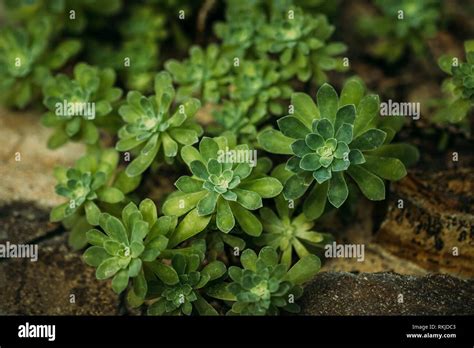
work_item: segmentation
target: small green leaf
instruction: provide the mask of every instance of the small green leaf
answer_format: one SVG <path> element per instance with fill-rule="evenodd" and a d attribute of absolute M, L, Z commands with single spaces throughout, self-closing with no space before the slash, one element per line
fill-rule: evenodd
<path fill-rule="evenodd" d="M 313 100 L 310 96 L 304 93 L 293 93 L 291 97 L 291 103 L 294 107 L 294 116 L 296 117 L 306 125 L 306 127 L 310 128 L 314 119 L 320 119 L 320 113 Z"/>
<path fill-rule="evenodd" d="M 358 105 L 357 110 L 357 116 L 354 123 L 354 137 L 357 137 L 361 134 L 366 130 L 373 127 L 373 121 L 377 115 L 379 110 L 380 101 L 378 95 L 368 95 L 363 98 Z"/>
<path fill-rule="evenodd" d="M 300 285 L 305 283 L 312 279 L 319 271 L 321 266 L 320 259 L 316 256 L 311 254 L 301 258 L 287 273 L 284 279 L 289 281 L 295 285 Z"/>
<path fill-rule="evenodd" d="M 398 159 L 394 158 L 374 156 L 365 155 L 366 162 L 361 166 L 369 171 L 384 179 L 390 180 L 394 181 L 399 180 L 404 177 L 407 173 L 405 167 L 402 162 Z"/>
<path fill-rule="evenodd" d="M 158 261 L 157 261 L 147 264 L 147 265 L 160 280 L 164 283 L 168 285 L 173 285 L 178 283 L 179 281 L 179 277 L 176 271 L 171 267 Z"/>
<path fill-rule="evenodd" d="M 354 179 L 361 191 L 368 199 L 377 201 L 385 199 L 385 186 L 383 180 L 378 177 L 370 172 L 359 165 L 349 166 L 348 172 L 350 176 Z"/>
<path fill-rule="evenodd" d="M 110 256 L 106 251 L 104 248 L 97 246 L 93 246 L 91 247 L 90 247 L 84 252 L 83 257 L 85 263 L 89 265 L 94 267 L 98 267 L 102 262 L 108 258 L 110 258 Z"/>
<path fill-rule="evenodd" d="M 286 116 L 281 118 L 277 121 L 279 128 L 282 134 L 288 137 L 296 139 L 303 139 L 312 131 L 308 128 L 297 118 L 293 116 Z"/>
<path fill-rule="evenodd" d="M 303 211 L 306 217 L 310 219 L 316 219 L 320 217 L 323 213 L 325 208 L 327 198 L 328 186 L 328 181 L 321 184 L 316 184 L 310 192 L 304 203 L 303 207 Z"/>
<path fill-rule="evenodd" d="M 198 214 L 201 216 L 205 216 L 211 214 L 215 211 L 217 200 L 219 196 L 220 195 L 216 192 L 209 192 L 198 202 L 197 207 Z"/>
<path fill-rule="evenodd" d="M 245 182 L 239 186 L 240 188 L 258 193 L 262 198 L 271 198 L 276 196 L 281 193 L 283 187 L 279 180 L 271 177 L 264 177 L 258 179 L 250 180 Z"/>
<path fill-rule="evenodd" d="M 287 199 L 296 199 L 300 197 L 305 193 L 309 186 L 306 184 L 305 179 L 301 176 L 296 174 L 292 176 L 285 182 L 283 190 L 283 194 L 286 200 Z"/>
<path fill-rule="evenodd" d="M 320 111 L 321 118 L 325 118 L 329 119 L 332 123 L 335 121 L 337 109 L 338 109 L 338 97 L 337 93 L 331 85 L 326 83 L 321 86 L 317 92 L 317 101 L 318 107 Z"/>
<path fill-rule="evenodd" d="M 381 130 L 373 128 L 375 129 L 370 129 L 365 132 L 356 138 L 350 145 L 351 149 L 358 149 L 364 151 L 373 150 L 381 146 L 384 142 L 386 135 L 386 133 Z"/>
<path fill-rule="evenodd" d="M 329 202 L 335 207 L 338 208 L 346 201 L 349 192 L 342 172 L 334 172 L 329 182 L 328 198 Z"/>
<path fill-rule="evenodd" d="M 358 105 L 364 94 L 365 89 L 361 82 L 357 78 L 352 78 L 347 81 L 344 86 L 341 92 L 340 102 L 340 106 L 348 105 L 349 104 Z"/>
<path fill-rule="evenodd" d="M 196 192 L 204 190 L 203 189 L 203 182 L 199 180 L 197 180 L 188 176 L 182 176 L 175 182 L 175 186 L 181 191 L 185 193 L 192 193 Z"/>
<path fill-rule="evenodd" d="M 273 129 L 267 129 L 259 134 L 257 138 L 260 145 L 265 150 L 271 153 L 280 154 L 284 154 L 291 155 L 292 153 L 291 145 L 294 141 L 294 139 L 285 136 L 280 132 Z"/>
<path fill-rule="evenodd" d="M 174 232 L 170 238 L 169 247 L 171 248 L 186 240 L 199 233 L 205 229 L 209 223 L 212 215 L 204 216 L 199 216 L 197 209 L 194 209 L 189 212 L 179 224 Z"/>
<path fill-rule="evenodd" d="M 112 289 L 113 289 L 115 293 L 119 294 L 124 290 L 125 290 L 128 285 L 129 278 L 127 270 L 120 270 L 114 277 L 112 281 Z"/>
<path fill-rule="evenodd" d="M 263 227 L 258 218 L 250 212 L 238 204 L 230 201 L 230 206 L 233 213 L 238 223 L 244 232 L 252 236 L 256 237 L 261 235 Z"/>
<path fill-rule="evenodd" d="M 223 232 L 227 233 L 231 231 L 235 224 L 235 220 L 233 214 L 229 205 L 228 201 L 220 197 L 217 202 L 217 210 L 216 221 L 218 229 Z"/>

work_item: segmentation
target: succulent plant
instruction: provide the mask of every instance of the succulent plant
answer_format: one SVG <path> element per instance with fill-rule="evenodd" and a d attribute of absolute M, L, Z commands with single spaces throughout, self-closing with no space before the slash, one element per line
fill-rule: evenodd
<path fill-rule="evenodd" d="M 214 31 L 216 35 L 222 42 L 223 50 L 232 57 L 239 57 L 244 56 L 247 50 L 254 46 L 255 40 L 258 34 L 259 28 L 265 23 L 266 19 L 264 14 L 256 9 L 257 1 L 247 1 L 245 2 L 233 0 L 226 0 L 226 10 L 225 14 L 226 20 L 223 22 L 217 22 L 214 27 Z"/>
<path fill-rule="evenodd" d="M 231 84 L 230 98 L 248 108 L 252 107 L 252 118 L 259 120 L 270 114 L 279 115 L 283 112 L 283 107 L 276 99 L 288 98 L 291 94 L 292 90 L 289 84 L 282 82 L 280 74 L 277 70 L 277 63 L 272 61 L 264 60 L 258 60 L 256 61 L 247 61 L 241 62 L 240 66 L 236 68 L 236 75 Z"/>
<path fill-rule="evenodd" d="M 303 257 L 288 270 L 286 265 L 278 263 L 279 255 L 270 245 L 260 249 L 258 256 L 252 249 L 248 249 L 243 252 L 240 258 L 243 268 L 235 266 L 229 267 L 228 272 L 232 282 L 226 286 L 222 284 L 209 288 L 207 292 L 210 296 L 227 301 L 234 301 L 231 309 L 227 314 L 236 315 L 277 315 L 282 310 L 293 313 L 300 312 L 300 307 L 295 301 L 301 296 L 303 291 L 301 285 L 313 278 L 320 269 L 320 259 L 314 255 L 308 255 Z"/>
<path fill-rule="evenodd" d="M 205 50 L 198 46 L 191 47 L 189 54 L 190 57 L 182 62 L 172 59 L 165 63 L 165 67 L 172 75 L 175 82 L 179 85 L 176 96 L 177 100 L 180 101 L 185 99 L 192 95 L 200 97 L 204 102 L 217 103 L 220 99 L 222 93 L 226 85 L 229 81 L 228 73 L 231 66 L 231 59 L 228 57 L 223 57 L 220 52 L 220 48 L 215 44 L 211 44 Z"/>
<path fill-rule="evenodd" d="M 371 200 L 381 200 L 385 198 L 385 186 L 382 179 L 398 180 L 406 175 L 405 165 L 399 158 L 410 164 L 418 157 L 416 149 L 406 144 L 386 145 L 394 136 L 394 130 L 390 129 L 382 130 L 377 128 L 379 104 L 378 95 L 368 95 L 363 98 L 364 90 L 363 84 L 352 78 L 344 87 L 339 98 L 333 87 L 325 83 L 317 92 L 317 107 L 309 95 L 302 93 L 296 93 L 291 97 L 295 112 L 278 120 L 279 131 L 269 129 L 259 134 L 259 143 L 268 152 L 292 155 L 286 163 L 286 169 L 293 174 L 285 181 L 283 192 L 286 199 L 296 199 L 301 197 L 312 184 L 312 189 L 305 201 L 303 209 L 306 216 L 313 219 L 318 217 L 324 212 L 326 197 L 334 207 L 339 208 L 347 199 L 349 192 L 346 182 L 346 173 L 354 181 L 365 196 Z"/>
<path fill-rule="evenodd" d="M 112 149 L 107 149 L 100 152 L 87 154 L 76 161 L 75 167 L 67 169 L 63 167 L 57 167 L 55 170 L 55 175 L 58 181 L 56 188 L 57 194 L 67 198 L 68 201 L 54 208 L 51 213 L 51 220 L 54 222 L 60 221 L 76 212 L 84 207 L 89 221 L 93 226 L 98 224 L 98 214 L 99 210 L 94 201 L 98 200 L 108 203 L 116 203 L 122 201 L 124 197 L 123 193 L 118 189 L 110 186 L 110 182 L 118 163 L 118 153 Z"/>
<path fill-rule="evenodd" d="M 326 62 L 320 59 L 321 48 L 324 48 L 325 42 L 334 30 L 334 27 L 330 26 L 325 16 L 321 15 L 314 16 L 306 13 L 300 8 L 293 9 L 289 8 L 279 14 L 279 16 L 275 16 L 261 28 L 257 40 L 257 50 L 263 53 L 278 54 L 280 62 L 283 66 L 282 73 L 284 78 L 289 78 L 295 75 L 302 81 L 307 81 L 312 75 L 314 70 L 318 70 L 319 75 L 321 75 L 320 66 L 312 67 L 312 64 L 321 62 L 321 68 L 330 67 L 327 61 L 331 59 L 329 55 L 325 55 Z M 343 52 L 346 48 L 341 44 L 337 44 L 341 49 L 334 52 L 337 54 Z M 311 59 L 312 54 L 315 54 L 317 58 Z"/>
<path fill-rule="evenodd" d="M 314 222 L 310 220 L 302 213 L 294 217 L 293 214 L 296 207 L 295 202 L 287 202 L 281 194 L 275 200 L 277 215 L 273 210 L 268 207 L 264 207 L 259 210 L 263 228 L 263 233 L 255 242 L 262 247 L 267 245 L 272 247 L 278 252 L 281 257 L 281 263 L 285 265 L 289 269 L 293 263 L 293 251 L 295 251 L 298 257 L 301 258 L 312 253 L 315 247 L 322 248 L 332 237 L 328 234 L 317 232 L 313 230 Z"/>
<path fill-rule="evenodd" d="M 74 167 L 67 169 L 63 167 L 55 167 L 55 176 L 58 181 L 56 188 L 57 194 L 67 198 L 67 201 L 57 206 L 51 211 L 50 218 L 51 222 L 62 222 L 65 227 L 72 230 L 69 236 L 69 244 L 75 249 L 80 249 L 86 245 L 86 238 L 85 234 L 90 227 L 99 224 L 99 217 L 102 209 L 110 209 L 112 205 L 124 201 L 124 194 L 134 190 L 140 182 L 140 177 L 131 179 L 122 172 L 116 173 L 118 161 L 118 153 L 112 149 L 99 150 L 95 149 L 77 160 Z"/>
<path fill-rule="evenodd" d="M 437 0 L 428 0 L 420 2 L 409 0 L 375 0 L 374 3 L 378 9 L 382 12 L 382 15 L 370 16 L 361 16 L 357 23 L 359 30 L 363 35 L 378 38 L 378 41 L 371 44 L 371 50 L 374 55 L 382 57 L 391 62 L 397 61 L 407 49 L 411 49 L 415 54 L 420 55 L 424 52 L 426 39 L 433 37 L 436 33 L 440 15 L 441 2 Z"/>
<path fill-rule="evenodd" d="M 88 265 L 97 267 L 96 274 L 97 279 L 102 280 L 113 277 L 112 282 L 112 289 L 119 294 L 127 288 L 130 278 L 140 277 L 139 282 L 144 280 L 143 263 L 152 262 L 167 248 L 168 238 L 164 236 L 161 228 L 164 223 L 157 218 L 156 205 L 149 199 L 145 199 L 140 203 L 139 208 L 131 202 L 123 209 L 121 220 L 107 213 L 101 213 L 99 223 L 103 232 L 97 229 L 92 229 L 87 232 L 87 241 L 93 245 L 85 251 L 83 258 Z M 143 299 L 145 294 L 142 294 Z"/>
<path fill-rule="evenodd" d="M 197 254 L 186 256 L 177 253 L 172 259 L 171 266 L 161 265 L 167 269 L 167 276 L 162 276 L 160 281 L 154 285 L 154 290 L 157 294 L 156 301 L 149 306 L 148 311 L 148 315 L 191 315 L 194 309 L 201 315 L 218 315 L 217 311 L 210 305 L 200 292 L 204 288 L 211 282 L 222 277 L 226 272 L 226 268 L 225 264 L 219 261 L 213 261 L 209 263 L 200 270 L 202 260 Z"/>
<path fill-rule="evenodd" d="M 55 46 L 52 45 L 52 23 L 44 17 L 43 19 L 31 21 L 27 27 L 6 27 L 1 29 L 0 34 L 0 91 L 2 104 L 23 108 L 27 106 L 31 101 L 38 97 L 37 91 L 47 78 L 51 75 L 51 71 L 59 69 L 73 56 L 78 52 L 81 46 L 80 42 L 76 40 L 63 40 Z"/>
<path fill-rule="evenodd" d="M 458 59 L 449 55 L 443 55 L 438 62 L 442 70 L 452 76 L 444 81 L 442 88 L 444 92 L 448 95 L 445 106 L 438 111 L 435 116 L 435 120 L 441 121 L 460 122 L 464 119 L 474 104 L 474 40 L 469 40 L 465 42 L 466 62 L 458 62 Z"/>
<path fill-rule="evenodd" d="M 176 234 L 172 244 L 176 244 L 202 231 L 209 223 L 212 217 L 215 217 L 218 229 L 226 233 L 230 232 L 235 225 L 235 219 L 245 233 L 256 237 L 262 233 L 262 225 L 250 211 L 262 207 L 262 198 L 269 198 L 274 197 L 282 191 L 282 184 L 276 179 L 265 175 L 264 166 L 268 169 L 267 160 L 261 159 L 256 163 L 256 151 L 251 149 L 246 145 L 236 145 L 235 140 L 230 135 L 215 138 L 204 137 L 199 144 L 199 151 L 191 146 L 184 146 L 180 154 L 194 176 L 181 176 L 175 184 L 179 191 L 168 198 L 163 206 L 163 212 L 167 215 L 186 216 L 181 224 L 191 226 L 191 228 Z"/>
<path fill-rule="evenodd" d="M 116 75 L 112 69 L 99 69 L 80 62 L 74 68 L 74 80 L 65 75 L 61 74 L 47 80 L 44 85 L 43 90 L 44 99 L 43 103 L 50 110 L 44 114 L 42 122 L 45 126 L 55 128 L 54 132 L 48 141 L 48 148 L 58 148 L 69 140 L 78 141 L 83 141 L 87 144 L 97 144 L 100 134 L 98 129 L 107 127 L 111 120 L 114 103 L 121 97 L 122 93 L 121 89 L 114 87 Z"/>
<path fill-rule="evenodd" d="M 172 114 L 171 107 L 175 94 L 170 75 L 166 72 L 161 72 L 155 76 L 155 95 L 146 97 L 136 91 L 129 92 L 127 96 L 127 102 L 120 107 L 119 112 L 126 124 L 118 132 L 119 140 L 115 146 L 118 151 L 128 151 L 134 149 L 140 153 L 128 166 L 125 172 L 131 177 L 139 175 L 147 169 L 158 155 L 160 150 L 166 161 L 171 162 L 178 152 L 179 145 L 191 145 L 198 141 L 198 136 L 202 135 L 202 128 L 191 119 L 200 107 L 200 102 L 196 99 L 190 98 L 182 104 Z"/>

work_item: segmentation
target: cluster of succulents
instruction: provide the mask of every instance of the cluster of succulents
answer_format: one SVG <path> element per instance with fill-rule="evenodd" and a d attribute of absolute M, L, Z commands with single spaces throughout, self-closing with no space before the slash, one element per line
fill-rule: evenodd
<path fill-rule="evenodd" d="M 114 86 L 116 78 L 114 70 L 109 68 L 101 69 L 80 62 L 74 67 L 73 80 L 63 74 L 59 74 L 44 81 L 42 93 L 44 97 L 43 102 L 48 110 L 43 117 L 43 125 L 54 128 L 54 132 L 47 143 L 50 148 L 56 148 L 64 144 L 70 139 L 76 141 L 83 141 L 87 144 L 96 144 L 100 136 L 100 128 L 109 128 L 113 120 L 113 104 L 121 98 L 122 90 Z"/>
<path fill-rule="evenodd" d="M 425 43 L 427 38 L 431 38 L 436 34 L 441 16 L 441 8 L 442 2 L 438 0 L 415 1 L 409 0 L 374 0 L 374 5 L 381 13 L 378 15 L 364 15 L 357 22 L 360 32 L 364 35 L 377 38 L 377 40 L 370 50 L 375 56 L 383 58 L 390 62 L 396 62 L 407 50 L 411 50 L 415 55 L 422 55 L 426 47 Z"/>
<path fill-rule="evenodd" d="M 325 71 L 342 69 L 340 54 L 345 51 L 345 44 L 329 41 L 334 29 L 323 14 L 313 12 L 310 2 L 256 0 L 247 2 L 226 0 L 226 20 L 213 26 L 218 40 L 188 47 L 175 44 L 169 53 L 159 48 L 170 37 L 181 42 L 183 27 L 176 26 L 179 16 L 197 12 L 189 2 L 148 0 L 131 5 L 120 0 L 109 0 L 107 9 L 90 1 L 61 0 L 56 2 L 37 1 L 21 1 L 11 9 L 22 22 L 28 18 L 28 11 L 37 15 L 50 8 L 50 19 L 63 15 L 71 8 L 77 9 L 78 23 L 61 24 L 55 31 L 55 41 L 67 32 L 84 35 L 83 62 L 62 68 L 78 50 L 71 41 L 63 41 L 56 57 L 51 52 L 51 41 L 33 32 L 28 35 L 10 31 L 0 39 L 0 76 L 7 76 L 0 85 L 15 92 L 22 101 L 30 100 L 22 94 L 41 92 L 45 111 L 43 124 L 54 129 L 48 144 L 53 150 L 71 141 L 87 144 L 87 153 L 70 168 L 56 168 L 57 192 L 65 201 L 51 211 L 51 219 L 69 230 L 69 244 L 76 250 L 85 249 L 83 260 L 96 269 L 96 278 L 110 281 L 115 293 L 125 293 L 128 305 L 144 309 L 150 315 L 276 315 L 281 312 L 298 313 L 302 286 L 320 270 L 320 251 L 333 237 L 319 228 L 317 219 L 331 209 L 335 212 L 349 202 L 349 193 L 360 199 L 356 186 L 368 200 L 384 200 L 386 180 L 395 181 L 406 175 L 406 168 L 417 159 L 417 150 L 408 144 L 391 144 L 400 126 L 378 117 L 379 96 L 368 94 L 359 79 L 348 79 L 339 95 L 327 81 Z M 465 64 L 452 71 L 457 94 L 472 101 L 472 55 Z M 154 195 L 154 183 L 172 179 L 175 186 Z M 120 41 L 103 44 L 99 31 L 113 32 Z M 93 20 L 102 15 L 118 26 L 118 31 Z M 19 70 L 10 65 L 16 56 L 25 61 Z M 164 9 L 172 10 L 176 18 L 163 16 Z M 23 87 L 39 76 L 38 86 Z M 318 87 L 315 103 L 309 94 Z M 84 13 L 96 13 L 85 22 Z"/>
<path fill-rule="evenodd" d="M 30 22 L 27 27 L 5 27 L 0 30 L 0 99 L 3 104 L 19 108 L 24 108 L 39 97 L 38 91 L 47 78 L 51 76 L 52 72 L 62 68 L 70 58 L 77 54 L 82 44 L 77 40 L 67 39 L 56 42 L 53 38 L 52 28 L 54 24 L 46 18 Z"/>

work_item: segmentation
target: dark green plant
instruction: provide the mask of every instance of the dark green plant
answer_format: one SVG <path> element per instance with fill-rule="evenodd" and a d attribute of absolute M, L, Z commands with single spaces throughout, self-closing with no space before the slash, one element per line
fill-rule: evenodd
<path fill-rule="evenodd" d="M 252 249 L 248 249 L 243 252 L 240 258 L 243 268 L 232 266 L 228 269 L 229 276 L 232 282 L 226 286 L 222 284 L 208 289 L 208 295 L 227 301 L 234 302 L 228 314 L 233 315 L 277 315 L 282 310 L 293 313 L 300 312 L 300 306 L 294 302 L 304 293 L 301 285 L 310 280 L 320 270 L 320 260 L 314 255 L 308 255 L 303 257 L 288 270 L 286 265 L 278 263 L 279 256 L 272 247 L 266 246 L 257 255 Z"/>
<path fill-rule="evenodd" d="M 163 205 L 163 212 L 167 215 L 181 216 L 186 214 L 182 224 L 190 227 L 189 229 L 180 231 L 179 235 L 175 235 L 174 245 L 202 231 L 210 222 L 211 218 L 215 217 L 218 229 L 226 233 L 230 232 L 235 225 L 235 219 L 245 233 L 256 237 L 262 233 L 262 226 L 258 219 L 250 211 L 262 208 L 262 198 L 273 198 L 281 192 L 282 184 L 276 179 L 268 176 L 264 173 L 269 170 L 266 159 L 261 162 L 259 167 L 257 162 L 250 163 L 256 159 L 256 151 L 249 149 L 248 145 L 236 145 L 235 138 L 221 136 L 216 138 L 203 137 L 199 145 L 199 151 L 191 146 L 184 147 L 181 152 L 181 156 L 194 176 L 181 176 L 175 184 L 179 191 L 172 195 Z M 267 167 L 265 172 L 263 166 Z"/>
<path fill-rule="evenodd" d="M 190 96 L 198 96 L 203 102 L 216 103 L 220 100 L 221 94 L 225 93 L 226 84 L 229 82 L 229 72 L 231 65 L 231 61 L 229 57 L 222 57 L 219 46 L 211 43 L 205 50 L 198 46 L 191 47 L 189 54 L 189 58 L 181 62 L 173 59 L 166 62 L 165 67 L 173 76 L 174 81 L 179 85 L 176 96 L 178 101 L 184 100 Z"/>
<path fill-rule="evenodd" d="M 192 120 L 200 105 L 199 100 L 191 98 L 187 100 L 173 112 L 171 108 L 175 95 L 175 91 L 172 84 L 170 75 L 164 71 L 155 76 L 155 95 L 146 97 L 135 91 L 128 92 L 127 102 L 120 107 L 119 112 L 126 124 L 118 132 L 119 140 L 115 146 L 118 151 L 126 151 L 135 150 L 139 155 L 127 166 L 126 173 L 131 177 L 139 175 L 148 168 L 160 153 L 166 161 L 171 162 L 178 152 L 179 145 L 191 145 L 198 141 L 198 137 L 202 134 L 202 128 Z"/>
<path fill-rule="evenodd" d="M 38 91 L 47 78 L 51 75 L 51 72 L 60 69 L 72 57 L 77 54 L 81 46 L 80 42 L 76 40 L 62 40 L 53 46 L 52 37 L 52 23 L 45 18 L 32 21 L 27 27 L 6 27 L 1 29 L 0 34 L 0 101 L 4 105 L 24 108 L 39 96 Z"/>
<path fill-rule="evenodd" d="M 377 38 L 376 42 L 372 43 L 370 51 L 376 56 L 382 57 L 391 62 L 395 62 L 409 49 L 417 55 L 422 55 L 426 49 L 426 40 L 433 37 L 436 34 L 441 11 L 441 1 L 437 0 L 414 1 L 410 0 L 374 0 L 374 4 L 382 13 L 381 15 L 369 16 L 361 16 L 357 22 L 358 28 L 363 35 Z"/>
<path fill-rule="evenodd" d="M 48 141 L 48 148 L 57 148 L 65 144 L 68 140 L 83 141 L 87 144 L 96 144 L 100 136 L 99 128 L 107 128 L 114 117 L 113 112 L 114 103 L 121 97 L 122 93 L 121 89 L 114 87 L 116 75 L 112 69 L 100 69 L 81 63 L 74 66 L 74 78 L 71 79 L 62 73 L 45 81 L 43 88 L 44 104 L 48 109 L 43 117 L 42 121 L 45 126 L 54 128 L 54 132 Z"/>
<path fill-rule="evenodd" d="M 445 105 L 438 110 L 435 116 L 435 120 L 440 122 L 447 121 L 456 123 L 462 121 L 469 114 L 469 110 L 474 106 L 474 40 L 469 40 L 465 42 L 466 62 L 459 62 L 459 59 L 449 55 L 443 55 L 438 62 L 441 69 L 453 77 L 446 79 L 443 83 L 442 88 L 447 96 L 447 100 L 443 100 Z"/>
<path fill-rule="evenodd" d="M 217 315 L 218 313 L 207 301 L 201 294 L 201 289 L 204 289 L 211 282 L 222 277 L 226 272 L 226 265 L 220 261 L 213 261 L 209 263 L 201 269 L 200 265 L 202 261 L 197 254 L 186 256 L 177 253 L 172 259 L 171 266 L 164 266 L 168 271 L 167 276 L 162 278 L 159 282 L 154 284 L 154 290 L 157 294 L 156 301 L 149 306 L 148 311 L 148 315 L 191 315 L 194 309 L 201 315 Z"/>
<path fill-rule="evenodd" d="M 100 280 L 112 278 L 112 289 L 119 294 L 127 288 L 130 278 L 136 278 L 139 283 L 144 281 L 143 264 L 147 262 L 152 262 L 167 248 L 168 240 L 163 234 L 162 225 L 159 221 L 154 203 L 150 199 L 146 199 L 140 203 L 139 209 L 134 203 L 130 203 L 123 209 L 121 220 L 103 212 L 99 218 L 99 224 L 102 230 L 94 229 L 87 232 L 87 241 L 93 245 L 86 250 L 83 257 L 86 263 L 97 268 L 96 277 Z"/>
<path fill-rule="evenodd" d="M 303 210 L 308 218 L 317 218 L 324 212 L 326 197 L 334 207 L 339 208 L 347 199 L 349 191 L 346 181 L 346 174 L 354 181 L 365 196 L 371 200 L 383 200 L 385 196 L 385 186 L 383 180 L 400 180 L 406 173 L 405 166 L 401 159 L 407 164 L 413 163 L 418 156 L 416 149 L 406 144 L 388 145 L 396 132 L 392 129 L 381 130 L 377 128 L 379 104 L 378 96 L 370 95 L 363 97 L 364 91 L 363 85 L 353 78 L 343 87 L 340 99 L 332 86 L 325 84 L 317 91 L 317 107 L 310 96 L 303 93 L 295 93 L 292 97 L 294 113 L 278 120 L 279 131 L 269 129 L 259 134 L 259 143 L 267 152 L 291 155 L 286 164 L 286 169 L 292 173 L 285 181 L 283 192 L 286 199 L 298 199 L 311 187 L 312 188 L 304 203 Z"/>
<path fill-rule="evenodd" d="M 261 208 L 259 212 L 263 227 L 263 233 L 256 241 L 257 244 L 263 246 L 271 246 L 278 252 L 282 263 L 289 269 L 293 263 L 293 251 L 295 251 L 299 259 L 312 253 L 315 248 L 323 248 L 332 237 L 328 234 L 317 232 L 313 230 L 314 222 L 306 217 L 303 212 L 294 217 L 293 214 L 296 207 L 294 202 L 288 202 L 281 195 L 275 198 L 275 203 L 277 214 L 271 209 L 267 207 Z"/>

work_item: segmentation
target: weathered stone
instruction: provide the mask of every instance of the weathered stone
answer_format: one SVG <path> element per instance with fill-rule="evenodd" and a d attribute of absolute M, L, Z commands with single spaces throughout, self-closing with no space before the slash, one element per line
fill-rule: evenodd
<path fill-rule="evenodd" d="M 55 193 L 54 188 L 56 181 L 53 175 L 54 166 L 61 165 L 69 166 L 86 151 L 83 145 L 70 143 L 56 150 L 49 150 L 46 145 L 48 138 L 52 131 L 40 125 L 40 114 L 14 113 L 0 109 L 0 138 L 2 142 L 0 149 L 0 201 L 5 204 L 14 201 L 35 201 L 39 206 L 51 207 L 63 202 L 62 198 Z"/>
<path fill-rule="evenodd" d="M 358 261 L 357 258 L 340 258 L 326 259 L 326 261 L 321 269 L 324 272 L 349 272 L 356 273 L 367 272 L 371 273 L 378 272 L 395 272 L 400 274 L 415 275 L 422 275 L 427 273 L 427 271 L 413 262 L 398 257 L 390 253 L 382 247 L 373 243 L 364 244 L 364 261 Z"/>
<path fill-rule="evenodd" d="M 13 202 L 6 204 L 2 204 L 0 201 L 0 244 L 8 241 L 11 243 L 26 243 L 41 237 L 58 229 L 59 225 L 49 222 L 49 209 L 47 209 L 37 206 L 35 202 Z"/>
<path fill-rule="evenodd" d="M 310 283 L 306 285 L 304 294 L 300 301 L 303 315 L 470 315 L 474 314 L 474 280 L 463 280 L 446 275 L 434 274 L 421 277 L 388 273 L 363 273 L 356 275 L 349 273 L 326 272 L 318 274 Z"/>
<path fill-rule="evenodd" d="M 110 282 L 96 280 L 94 268 L 88 266 L 82 261 L 79 253 L 73 252 L 67 247 L 66 236 L 62 235 L 38 244 L 38 259 L 35 263 L 28 259 L 3 259 L 0 263 L 0 315 L 20 314 L 25 315 L 115 315 L 119 313 L 119 297 L 113 293 Z M 72 295 L 74 296 L 75 303 L 71 303 Z"/>
<path fill-rule="evenodd" d="M 387 216 L 378 233 L 375 241 L 397 256 L 410 260 L 431 271 L 448 273 L 461 277 L 470 277 L 474 276 L 474 176 L 474 170 L 465 168 L 434 173 L 413 173 L 392 186 L 393 193 L 390 198 Z"/>

